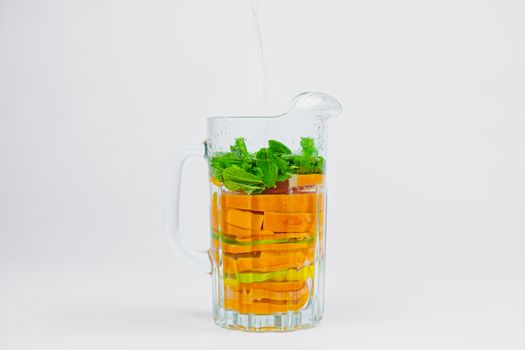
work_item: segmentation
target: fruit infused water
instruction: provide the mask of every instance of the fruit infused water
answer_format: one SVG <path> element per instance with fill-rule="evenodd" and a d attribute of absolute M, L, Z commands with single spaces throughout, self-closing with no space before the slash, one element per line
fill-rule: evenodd
<path fill-rule="evenodd" d="M 305 92 L 296 96 L 285 113 L 266 116 L 216 116 L 207 118 L 207 137 L 204 143 L 184 145 L 175 154 L 166 208 L 166 231 L 173 246 L 179 255 L 201 271 L 210 274 L 212 281 L 212 315 L 216 324 L 226 328 L 250 331 L 288 331 L 313 327 L 321 321 L 324 310 L 324 284 L 326 217 L 326 186 L 327 122 L 341 114 L 342 108 L 337 100 L 323 92 Z M 208 162 L 210 190 L 210 216 L 211 244 L 208 250 L 198 250 L 186 241 L 180 219 L 182 174 L 185 161 L 191 157 L 203 158 Z M 198 219 L 202 216 L 197 212 L 190 217 Z"/>
<path fill-rule="evenodd" d="M 321 282 L 324 266 L 325 243 L 324 238 L 325 211 L 324 188 L 324 158 L 319 155 L 313 138 L 305 137 L 300 139 L 300 148 L 294 152 L 278 140 L 269 140 L 268 145 L 254 152 L 249 151 L 243 138 L 235 139 L 228 152 L 219 152 L 209 155 L 211 197 L 210 222 L 212 241 L 210 255 L 213 261 L 214 297 L 214 312 L 223 314 L 214 316 L 218 319 L 224 319 L 255 315 L 288 315 L 288 322 L 295 324 L 292 318 L 311 317 L 312 313 L 302 315 L 301 310 L 312 307 L 316 298 L 322 297 Z M 264 318 L 255 327 L 264 328 Z M 322 308 L 322 299 L 317 307 Z"/>

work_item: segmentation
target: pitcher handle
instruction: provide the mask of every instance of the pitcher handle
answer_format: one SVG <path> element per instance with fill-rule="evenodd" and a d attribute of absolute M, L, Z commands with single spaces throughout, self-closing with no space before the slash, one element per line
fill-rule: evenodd
<path fill-rule="evenodd" d="M 203 143 L 199 145 L 186 145 L 180 148 L 176 153 L 174 159 L 174 163 L 169 181 L 169 185 L 165 217 L 165 228 L 169 239 L 175 251 L 182 257 L 203 272 L 210 273 L 212 268 L 208 251 L 199 250 L 193 247 L 185 240 L 180 225 L 180 202 L 181 182 L 183 167 L 186 160 L 191 157 L 200 156 L 205 157 L 205 147 Z"/>

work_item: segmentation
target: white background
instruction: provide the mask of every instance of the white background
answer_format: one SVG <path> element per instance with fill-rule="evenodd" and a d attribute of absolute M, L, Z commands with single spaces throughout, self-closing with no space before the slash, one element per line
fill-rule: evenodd
<path fill-rule="evenodd" d="M 192 344 L 220 348 L 323 348 L 335 340 L 352 349 L 524 349 L 525 312 L 525 2 L 508 0 L 374 1 L 265 1 L 259 5 L 264 46 L 267 104 L 259 104 L 250 3 L 245 1 L 1 0 L 0 5 L 0 349 L 181 349 Z M 210 278 L 191 269 L 172 253 L 163 231 L 163 207 L 171 157 L 179 146 L 205 139 L 205 118 L 210 115 L 282 112 L 294 94 L 314 89 L 336 96 L 345 108 L 342 116 L 331 123 L 329 146 L 329 227 L 325 318 L 316 329 L 289 334 L 249 334 L 224 330 L 212 324 Z M 184 179 L 184 224 L 194 245 L 207 246 L 207 187 L 205 162 L 197 160 L 188 163 Z"/>

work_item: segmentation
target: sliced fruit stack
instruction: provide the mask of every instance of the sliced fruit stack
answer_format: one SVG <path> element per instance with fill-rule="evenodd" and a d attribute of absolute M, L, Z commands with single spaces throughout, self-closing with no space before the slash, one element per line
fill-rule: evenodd
<path fill-rule="evenodd" d="M 228 191 L 221 187 L 213 192 L 211 211 L 212 241 L 212 254 L 218 267 L 221 263 L 224 276 L 224 291 L 223 300 L 225 308 L 246 314 L 271 314 L 300 310 L 308 301 L 312 284 L 317 239 L 319 239 L 319 250 L 324 252 L 323 223 L 324 204 L 322 193 L 323 175 L 307 177 L 297 176 L 289 180 L 287 185 L 281 184 L 280 190 L 256 195 L 249 195 Z"/>

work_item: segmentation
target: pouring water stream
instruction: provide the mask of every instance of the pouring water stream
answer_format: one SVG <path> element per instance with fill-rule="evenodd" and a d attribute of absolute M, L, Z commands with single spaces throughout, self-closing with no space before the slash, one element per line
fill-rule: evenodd
<path fill-rule="evenodd" d="M 264 59 L 263 52 L 263 47 L 262 38 L 259 20 L 259 15 L 257 3 L 257 0 L 251 0 L 251 4 L 252 22 L 254 33 L 254 41 L 255 47 L 254 58 L 255 66 L 257 73 L 258 87 L 258 95 L 260 107 L 264 109 L 265 101 L 264 71 L 263 60 Z"/>

